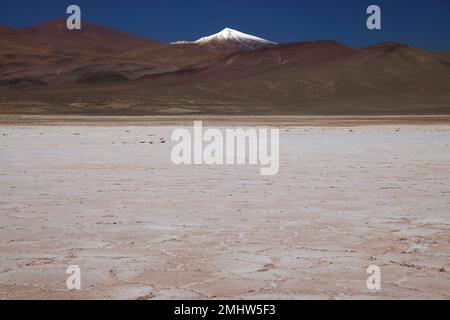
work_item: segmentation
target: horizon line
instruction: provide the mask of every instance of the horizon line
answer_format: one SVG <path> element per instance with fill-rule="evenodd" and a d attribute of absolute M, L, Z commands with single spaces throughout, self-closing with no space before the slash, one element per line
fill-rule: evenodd
<path fill-rule="evenodd" d="M 354 49 L 363 49 L 374 46 L 390 44 L 397 45 L 401 45 L 420 50 L 436 53 L 445 53 L 450 52 L 450 50 L 434 50 L 413 46 L 405 42 L 394 40 L 387 40 L 380 42 L 370 43 L 360 46 L 355 47 L 339 41 L 331 39 L 303 40 L 280 42 L 268 39 L 264 39 L 275 43 L 272 46 L 294 44 L 308 43 L 321 42 L 333 42 Z M 194 43 L 198 39 L 194 40 L 177 40 L 168 42 L 157 39 L 150 38 L 133 32 L 121 30 L 120 28 L 107 24 L 102 24 L 89 20 L 81 21 L 81 25 L 88 24 L 111 29 L 150 41 L 158 42 L 162 44 L 173 45 L 177 42 L 186 42 L 190 44 L 199 45 Z M 0 24 L 2 26 L 17 31 L 22 31 L 27 29 L 44 25 L 54 22 L 66 22 L 66 18 L 54 18 L 46 21 L 19 28 L 14 27 L 4 24 Z M 228 29 L 232 29 L 242 33 L 246 33 L 238 29 L 226 26 L 220 30 Z M 260 37 L 252 33 L 251 32 L 251 36 Z M 220 31 L 213 34 L 219 33 Z"/>

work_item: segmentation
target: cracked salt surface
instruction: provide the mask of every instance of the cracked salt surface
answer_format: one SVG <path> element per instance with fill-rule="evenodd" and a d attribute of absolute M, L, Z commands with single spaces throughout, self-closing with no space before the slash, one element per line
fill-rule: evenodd
<path fill-rule="evenodd" d="M 111 126 L 1 126 L 0 142 L 0 298 L 54 298 L 193 299 L 197 298 L 292 299 L 321 298 L 329 299 L 380 298 L 396 299 L 425 298 L 450 299 L 450 198 L 448 183 L 450 179 L 450 125 L 375 125 L 354 127 L 290 127 L 280 133 L 280 173 L 272 178 L 261 177 L 255 167 L 243 166 L 174 166 L 170 160 L 171 142 L 157 143 L 162 138 L 167 138 L 175 127 L 161 126 L 116 127 Z M 82 291 L 70 292 L 65 287 L 67 265 L 78 264 L 82 271 Z M 374 263 L 382 269 L 382 291 L 372 292 L 366 289 L 366 268 Z"/>

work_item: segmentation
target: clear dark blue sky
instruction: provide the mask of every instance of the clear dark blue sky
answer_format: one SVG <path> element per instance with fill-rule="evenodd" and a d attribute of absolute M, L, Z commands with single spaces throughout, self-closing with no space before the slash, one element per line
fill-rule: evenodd
<path fill-rule="evenodd" d="M 225 27 L 233 28 L 278 42 L 289 42 L 326 39 L 335 40 L 356 47 L 386 41 L 400 41 L 420 48 L 439 51 L 450 50 L 450 0 L 267 0 L 70 0 L 0 0 L 0 24 L 18 28 L 38 24 L 51 19 L 66 17 L 65 10 L 68 5 L 76 4 L 81 7 L 83 20 L 111 26 L 121 30 L 164 42 L 179 40 L 193 40 L 219 31 Z M 378 4 L 382 10 L 382 31 L 369 31 L 366 27 L 366 7 L 371 4 Z"/>

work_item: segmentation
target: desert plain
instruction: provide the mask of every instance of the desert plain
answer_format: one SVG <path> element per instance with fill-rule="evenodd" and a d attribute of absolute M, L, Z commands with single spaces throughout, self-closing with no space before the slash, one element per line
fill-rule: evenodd
<path fill-rule="evenodd" d="M 212 126 L 274 126 L 280 128 L 280 172 L 274 176 L 261 176 L 256 166 L 177 166 L 171 163 L 171 132 L 180 125 L 190 128 L 192 119 L 82 119 L 2 118 L 0 130 L 0 299 L 450 299 L 450 122 L 448 117 L 422 118 L 324 118 L 230 119 L 217 117 L 208 123 Z M 368 290 L 366 268 L 375 264 L 381 268 L 381 290 Z M 77 264 L 81 271 L 81 290 L 68 290 L 66 268 Z"/>

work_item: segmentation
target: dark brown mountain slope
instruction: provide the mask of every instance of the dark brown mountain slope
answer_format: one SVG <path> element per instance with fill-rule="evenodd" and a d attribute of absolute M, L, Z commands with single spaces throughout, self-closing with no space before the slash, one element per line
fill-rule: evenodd
<path fill-rule="evenodd" d="M 44 24 L 20 30 L 5 28 L 0 30 L 0 85 L 35 84 L 61 85 L 82 84 L 87 78 L 90 85 L 97 80 L 102 83 L 125 81 L 148 74 L 174 71 L 184 66 L 192 64 L 218 55 L 208 50 L 197 46 L 184 46 L 176 48 L 172 46 L 125 33 L 111 28 L 85 22 L 82 26 L 82 30 L 67 30 L 64 20 L 55 20 Z"/>

